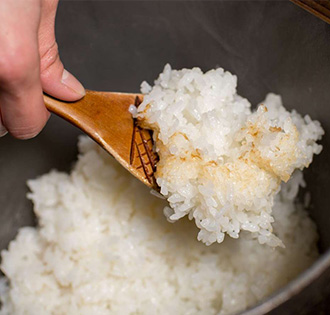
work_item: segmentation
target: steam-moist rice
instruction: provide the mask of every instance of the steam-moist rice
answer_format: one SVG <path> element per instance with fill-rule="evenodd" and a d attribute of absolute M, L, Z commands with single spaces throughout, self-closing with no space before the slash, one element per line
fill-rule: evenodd
<path fill-rule="evenodd" d="M 188 314 L 230 314 L 246 309 L 281 287 L 310 265 L 318 257 L 316 228 L 301 204 L 294 202 L 300 186 L 305 186 L 301 169 L 309 165 L 314 154 L 318 154 L 322 149 L 316 142 L 324 132 L 319 123 L 284 109 L 279 96 L 270 94 L 256 112 L 251 111 L 249 102 L 236 94 L 236 77 L 220 69 L 203 74 L 200 69 L 173 71 L 167 65 L 153 88 L 144 83 L 141 90 L 147 94 L 139 110 L 131 106 L 130 110 L 146 126 L 153 129 L 160 160 L 156 175 L 162 194 L 166 196 L 172 208 L 166 207 L 166 202 L 151 195 L 146 187 L 131 176 L 106 153 L 86 137 L 79 138 L 79 160 L 70 174 L 54 171 L 28 183 L 31 192 L 27 195 L 33 202 L 39 226 L 22 228 L 6 250 L 1 253 L 1 269 L 7 277 L 0 279 L 0 315 L 29 315 Z M 199 227 L 198 238 L 207 244 L 222 242 L 207 247 L 195 238 Z M 168 224 L 162 212 L 164 207 L 167 218 L 177 224 Z M 186 216 L 195 220 L 197 227 L 189 222 Z M 233 237 L 224 239 L 225 233 Z"/>
<path fill-rule="evenodd" d="M 241 231 L 247 231 L 262 244 L 266 243 L 273 247 L 286 245 L 281 238 L 274 234 L 272 224 L 274 220 L 273 211 L 274 197 L 279 192 L 281 181 L 287 182 L 296 169 L 302 170 L 312 162 L 313 155 L 321 152 L 322 146 L 316 143 L 324 133 L 318 121 L 313 121 L 307 114 L 304 118 L 294 110 L 290 112 L 283 107 L 280 95 L 268 94 L 256 111 L 252 111 L 248 100 L 238 95 L 236 90 L 237 80 L 236 76 L 220 68 L 203 73 L 199 68 L 174 70 L 167 64 L 152 88 L 145 81 L 140 88 L 145 95 L 143 102 L 137 109 L 137 116 L 142 126 L 153 130 L 156 149 L 160 157 L 155 176 L 161 192 L 167 199 L 170 205 L 163 210 L 170 221 L 176 221 L 185 216 L 194 219 L 199 230 L 198 239 L 209 245 L 215 242 L 222 243 L 226 234 L 235 239 L 240 236 Z"/>
<path fill-rule="evenodd" d="M 293 202 L 300 186 L 304 185 L 302 173 L 298 170 L 274 198 L 273 214 L 275 221 L 274 232 L 285 244 L 287 248 L 272 248 L 248 237 L 248 232 L 242 231 L 239 239 L 226 238 L 222 244 L 214 244 L 207 247 L 196 239 L 197 228 L 185 218 L 174 224 L 169 224 L 161 211 L 166 202 L 151 195 L 146 187 L 131 176 L 105 152 L 87 138 L 82 136 L 79 141 L 80 155 L 71 175 L 54 171 L 28 183 L 31 193 L 27 196 L 34 202 L 34 210 L 38 220 L 38 226 L 22 228 L 7 250 L 2 252 L 1 269 L 7 277 L 0 280 L 0 300 L 3 304 L 0 315 L 46 315 L 181 314 L 229 314 L 247 308 L 285 284 L 310 265 L 317 257 L 316 241 L 317 235 L 315 226 L 301 205 Z"/>

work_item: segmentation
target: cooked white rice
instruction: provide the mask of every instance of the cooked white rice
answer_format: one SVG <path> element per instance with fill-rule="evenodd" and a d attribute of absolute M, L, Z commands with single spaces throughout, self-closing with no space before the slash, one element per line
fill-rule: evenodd
<path fill-rule="evenodd" d="M 273 248 L 260 244 L 243 231 L 238 241 L 227 237 L 221 245 L 217 244 L 207 247 L 196 239 L 197 228 L 185 218 L 174 224 L 167 223 L 162 211 L 165 202 L 151 195 L 146 187 L 131 176 L 106 153 L 84 136 L 79 142 L 80 155 L 77 163 L 70 175 L 54 171 L 28 183 L 31 191 L 28 197 L 34 202 L 34 210 L 38 218 L 38 227 L 25 227 L 20 230 L 15 240 L 10 243 L 8 251 L 3 251 L 1 267 L 7 278 L 0 280 L 0 300 L 3 304 L 0 315 L 47 315 L 180 314 L 228 314 L 247 308 L 285 284 L 310 265 L 318 256 L 316 247 L 317 235 L 315 226 L 300 205 L 295 206 L 293 202 L 299 187 L 303 183 L 302 174 L 299 170 L 275 197 L 273 209 L 274 223 L 274 233 L 285 243 L 286 248 Z"/>
<path fill-rule="evenodd" d="M 198 69 L 174 71 L 167 65 L 153 88 L 144 83 L 142 89 L 147 95 L 138 110 L 131 105 L 130 113 L 138 115 L 145 125 L 153 129 L 160 160 L 157 170 L 157 181 L 172 208 L 167 207 L 165 201 L 151 195 L 146 187 L 131 176 L 108 155 L 86 137 L 82 137 L 79 142 L 80 155 L 71 175 L 54 171 L 28 183 L 31 191 L 28 196 L 34 203 L 34 210 L 38 219 L 38 227 L 23 227 L 7 249 L 1 253 L 1 269 L 7 277 L 0 279 L 0 315 L 42 315 L 188 314 L 231 314 L 245 309 L 277 290 L 310 265 L 318 257 L 316 228 L 301 205 L 293 203 L 300 187 L 305 185 L 300 169 L 307 167 L 321 148 L 316 142 L 324 132 L 319 123 L 283 108 L 280 97 L 270 94 L 256 112 L 252 113 L 249 102 L 236 94 L 236 77 L 220 69 L 210 71 L 204 74 Z M 167 224 L 162 208 L 170 221 L 175 221 L 187 215 L 190 219 L 194 218 L 199 230 L 198 238 L 207 244 L 222 242 L 208 247 L 196 240 L 197 228 L 185 218 L 174 224 Z M 233 237 L 224 239 L 225 233 Z"/>
<path fill-rule="evenodd" d="M 252 111 L 250 103 L 236 93 L 237 77 L 220 68 L 203 73 L 199 68 L 174 70 L 167 64 L 152 88 L 145 81 L 140 88 L 145 95 L 143 103 L 139 107 L 137 116 L 143 126 L 153 130 L 156 149 L 160 157 L 155 176 L 161 192 L 171 205 L 163 211 L 170 221 L 176 221 L 185 216 L 194 219 L 199 230 L 198 239 L 209 245 L 215 242 L 222 243 L 226 234 L 236 239 L 240 236 L 241 231 L 247 231 L 262 244 L 266 243 L 272 247 L 283 246 L 283 240 L 273 233 L 274 217 L 272 213 L 274 198 L 280 188 L 281 181 L 287 182 L 295 170 L 307 167 L 312 162 L 313 154 L 321 153 L 322 147 L 316 143 L 324 133 L 318 121 L 312 121 L 308 115 L 303 117 L 294 110 L 290 112 L 283 107 L 280 96 L 269 94 L 256 111 Z"/>

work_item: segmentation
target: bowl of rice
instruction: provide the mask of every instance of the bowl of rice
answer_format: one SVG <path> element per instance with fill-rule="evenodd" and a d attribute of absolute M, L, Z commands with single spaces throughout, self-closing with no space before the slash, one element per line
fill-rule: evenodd
<path fill-rule="evenodd" d="M 140 126 L 152 130 L 155 150 L 160 158 L 155 175 L 160 192 L 153 192 L 133 177 L 96 144 L 73 127 L 53 116 L 43 132 L 33 140 L 21 142 L 8 137 L 1 138 L 0 283 L 0 315 L 125 314 L 308 314 L 330 312 L 330 217 L 328 213 L 330 176 L 329 160 L 330 92 L 327 87 L 330 77 L 327 67 L 330 45 L 330 26 L 290 3 L 245 1 L 241 2 L 170 2 L 164 1 L 103 2 L 93 1 L 77 3 L 73 1 L 60 3 L 57 25 L 57 37 L 63 61 L 89 89 L 144 93 L 143 103 L 129 109 Z M 73 13 L 76 21 L 69 22 Z"/>

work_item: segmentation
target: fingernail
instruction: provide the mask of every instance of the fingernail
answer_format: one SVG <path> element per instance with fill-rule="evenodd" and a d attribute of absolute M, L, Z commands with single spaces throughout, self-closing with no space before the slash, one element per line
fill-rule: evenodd
<path fill-rule="evenodd" d="M 84 88 L 82 85 L 71 73 L 64 69 L 62 77 L 61 82 L 72 90 L 76 93 L 81 97 L 83 97 L 86 93 Z"/>
<path fill-rule="evenodd" d="M 8 132 L 8 130 L 3 126 L 1 122 L 0 123 L 0 137 L 1 137 L 5 136 Z"/>

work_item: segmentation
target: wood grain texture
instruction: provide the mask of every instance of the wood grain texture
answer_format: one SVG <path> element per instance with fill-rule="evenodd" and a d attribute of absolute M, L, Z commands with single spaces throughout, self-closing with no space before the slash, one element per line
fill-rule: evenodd
<path fill-rule="evenodd" d="M 143 95 L 139 94 L 131 94 L 91 91 L 87 90 L 84 98 L 75 102 L 66 102 L 55 99 L 45 94 L 44 99 L 47 109 L 68 121 L 79 128 L 93 139 L 115 158 L 118 162 L 128 170 L 136 177 L 145 184 L 150 187 L 156 189 L 157 187 L 154 177 L 154 172 L 156 167 L 157 155 L 152 151 L 153 145 L 152 138 L 149 130 L 142 129 L 136 123 L 128 109 L 131 104 L 139 105 L 143 99 Z"/>
<path fill-rule="evenodd" d="M 328 0 L 290 0 L 294 3 L 311 13 L 317 17 L 330 24 L 330 1 Z"/>

